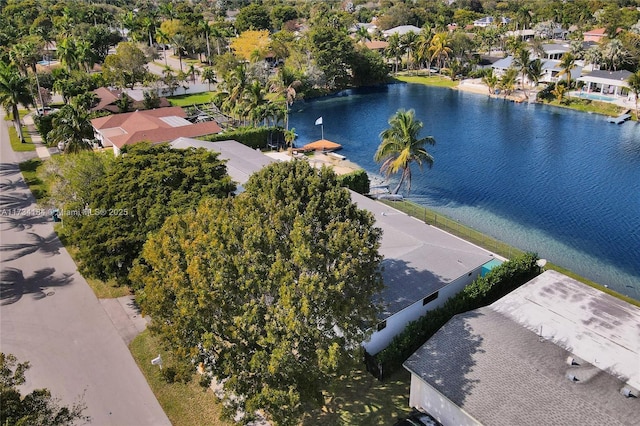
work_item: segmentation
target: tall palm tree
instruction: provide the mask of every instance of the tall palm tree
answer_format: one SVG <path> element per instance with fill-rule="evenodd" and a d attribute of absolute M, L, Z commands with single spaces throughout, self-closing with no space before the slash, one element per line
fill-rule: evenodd
<path fill-rule="evenodd" d="M 408 194 L 411 188 L 411 164 L 416 163 L 421 167 L 426 163 L 430 169 L 434 161 L 433 157 L 425 150 L 425 145 L 435 145 L 436 141 L 431 135 L 420 139 L 419 134 L 424 124 L 415 118 L 415 113 L 413 109 L 407 111 L 400 109 L 388 121 L 390 127 L 380 133 L 381 142 L 374 156 L 375 162 L 382 162 L 381 171 L 388 176 L 402 171 L 401 178 L 393 193 L 397 194 L 402 185 L 406 182 Z"/>
<path fill-rule="evenodd" d="M 505 71 L 499 81 L 499 86 L 504 93 L 505 98 L 512 93 L 515 88 L 517 73 L 518 75 L 518 70 L 512 67 L 508 67 Z"/>
<path fill-rule="evenodd" d="M 388 45 L 385 51 L 385 55 L 389 58 L 394 59 L 395 63 L 394 73 L 397 74 L 398 72 L 398 64 L 403 52 L 400 40 L 398 33 L 395 33 L 388 37 Z"/>
<path fill-rule="evenodd" d="M 175 51 L 177 51 L 179 57 L 180 71 L 183 71 L 182 58 L 182 54 L 187 42 L 186 37 L 185 35 L 178 33 L 179 34 L 175 34 L 172 38 L 172 42 L 174 46 Z"/>
<path fill-rule="evenodd" d="M 435 34 L 431 41 L 429 51 L 431 54 L 430 61 L 438 60 L 437 61 L 439 68 L 444 68 L 447 62 L 452 51 L 451 47 L 449 46 L 448 33 L 444 32 L 439 33 Z"/>
<path fill-rule="evenodd" d="M 85 141 L 94 138 L 93 128 L 90 122 L 88 113 L 79 106 L 72 103 L 64 106 L 55 116 L 52 123 L 53 128 L 48 134 L 47 139 L 50 143 L 57 144 L 63 143 L 65 153 L 76 153 L 85 150 L 92 150 L 91 144 Z"/>
<path fill-rule="evenodd" d="M 281 68 L 275 76 L 271 80 L 269 90 L 274 93 L 276 93 L 281 96 L 285 104 L 285 129 L 288 130 L 288 126 L 289 108 L 293 103 L 296 100 L 297 94 L 296 90 L 302 85 L 302 81 L 295 79 L 294 75 L 286 71 L 286 68 Z"/>
<path fill-rule="evenodd" d="M 525 85 L 525 78 L 527 77 L 529 68 L 531 64 L 530 53 L 528 49 L 523 47 L 517 51 L 513 61 L 515 68 L 520 72 L 522 89 L 526 99 L 528 100 L 529 96 Z"/>
<path fill-rule="evenodd" d="M 165 66 L 168 66 L 167 59 L 166 50 L 166 46 L 169 42 L 170 44 L 170 36 L 159 28 L 156 31 L 156 40 L 160 45 L 161 43 L 163 51 L 163 55 L 165 62 Z"/>
<path fill-rule="evenodd" d="M 411 31 L 404 34 L 400 39 L 401 45 L 407 54 L 407 68 L 412 70 L 413 66 L 414 53 L 418 40 L 418 34 L 412 31 Z"/>
<path fill-rule="evenodd" d="M 211 91 L 211 83 L 217 83 L 215 70 L 211 67 L 205 67 L 202 71 L 201 75 L 201 79 L 208 82 L 208 90 Z"/>
<path fill-rule="evenodd" d="M 431 41 L 432 35 L 430 28 L 423 28 L 418 37 L 415 48 L 415 54 L 417 62 L 419 62 L 421 67 L 423 63 L 427 62 L 427 68 L 431 69 L 430 68 L 431 63 L 430 58 L 429 49 Z"/>
<path fill-rule="evenodd" d="M 40 60 L 44 44 L 44 41 L 38 36 L 33 37 L 31 36 L 25 41 L 14 45 L 9 52 L 9 57 L 12 63 L 17 66 L 19 70 L 27 77 L 29 69 L 33 72 L 36 82 L 37 92 L 41 106 L 44 106 L 37 73 L 37 62 Z M 31 85 L 29 85 L 29 90 L 31 90 Z"/>
<path fill-rule="evenodd" d="M 562 57 L 560 62 L 558 66 L 562 69 L 558 74 L 558 78 L 566 74 L 567 85 L 567 89 L 570 89 L 571 85 L 571 71 L 576 68 L 575 58 L 570 52 L 566 52 Z"/>
<path fill-rule="evenodd" d="M 541 59 L 537 58 L 531 61 L 527 70 L 527 77 L 534 85 L 536 88 L 539 82 L 542 77 L 543 71 L 543 63 Z"/>
<path fill-rule="evenodd" d="M 636 117 L 637 120 L 640 121 L 640 116 L 638 113 L 638 100 L 640 93 L 640 69 L 634 73 L 630 75 L 627 81 L 631 90 L 634 94 L 635 101 Z"/>
<path fill-rule="evenodd" d="M 57 44 L 57 54 L 62 64 L 66 66 L 68 71 L 78 70 L 79 68 L 77 53 L 76 43 L 74 39 L 70 37 L 67 37 L 60 40 Z"/>
<path fill-rule="evenodd" d="M 495 74 L 493 68 L 489 68 L 488 72 L 487 73 L 483 78 L 482 76 L 482 82 L 487 85 L 490 94 L 494 94 L 499 81 L 497 76 Z"/>
<path fill-rule="evenodd" d="M 13 122 L 17 133 L 22 143 L 25 142 L 22 131 L 20 118 L 18 108 L 20 104 L 26 107 L 33 104 L 33 100 L 30 92 L 28 88 L 29 84 L 28 78 L 21 75 L 16 67 L 10 65 L 0 61 L 0 103 L 5 109 L 7 113 L 11 113 Z"/>
<path fill-rule="evenodd" d="M 211 49 L 210 45 L 211 27 L 207 21 L 203 20 L 198 24 L 198 28 L 202 35 L 204 35 L 206 43 L 207 53 L 207 61 L 209 66 L 211 66 Z"/>

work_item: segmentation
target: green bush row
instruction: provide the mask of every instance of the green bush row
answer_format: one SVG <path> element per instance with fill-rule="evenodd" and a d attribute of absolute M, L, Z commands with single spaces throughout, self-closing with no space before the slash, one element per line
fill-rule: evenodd
<path fill-rule="evenodd" d="M 202 139 L 209 141 L 214 141 L 235 140 L 254 149 L 263 149 L 267 147 L 269 143 L 275 144 L 279 142 L 282 144 L 284 141 L 284 129 L 277 127 L 242 127 L 226 132 L 207 136 Z"/>
<path fill-rule="evenodd" d="M 387 376 L 400 368 L 405 360 L 419 348 L 448 321 L 454 316 L 492 303 L 536 276 L 539 272 L 537 265 L 538 255 L 533 253 L 527 253 L 507 261 L 493 269 L 483 277 L 479 277 L 459 293 L 451 298 L 442 306 L 428 312 L 423 316 L 407 325 L 403 332 L 396 336 L 387 347 L 375 356 L 381 375 Z"/>
<path fill-rule="evenodd" d="M 41 136 L 44 142 L 46 143 L 48 134 L 53 128 L 52 122 L 55 115 L 56 114 L 40 115 L 35 114 L 34 117 L 34 124 L 38 132 Z"/>
<path fill-rule="evenodd" d="M 341 186 L 345 187 L 361 194 L 368 194 L 370 190 L 370 183 L 369 178 L 365 170 L 358 170 L 344 175 L 338 176 L 338 181 Z"/>

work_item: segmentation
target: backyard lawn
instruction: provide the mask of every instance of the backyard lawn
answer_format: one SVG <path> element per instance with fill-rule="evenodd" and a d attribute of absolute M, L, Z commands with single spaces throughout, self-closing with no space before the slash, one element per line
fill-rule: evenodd
<path fill-rule="evenodd" d="M 192 94 L 175 96 L 167 98 L 172 106 L 180 106 L 182 107 L 208 103 L 212 101 L 213 93 L 211 92 L 203 92 L 205 93 Z"/>
<path fill-rule="evenodd" d="M 414 83 L 438 87 L 443 87 L 452 88 L 458 85 L 460 83 L 457 81 L 453 81 L 450 79 L 442 76 L 436 75 L 410 75 L 398 75 L 393 78 L 398 81 L 409 83 Z"/>

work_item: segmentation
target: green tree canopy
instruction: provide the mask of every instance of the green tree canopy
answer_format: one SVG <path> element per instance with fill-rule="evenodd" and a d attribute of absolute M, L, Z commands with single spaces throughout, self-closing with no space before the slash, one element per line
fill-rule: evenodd
<path fill-rule="evenodd" d="M 104 178 L 92 183 L 90 190 L 90 200 L 73 203 L 68 207 L 72 210 L 85 213 L 74 216 L 62 216 L 72 242 L 79 248 L 78 257 L 81 271 L 90 276 L 102 279 L 117 278 L 120 283 L 127 283 L 128 270 L 139 255 L 148 233 L 159 229 L 167 216 L 195 208 L 202 197 L 226 197 L 236 188 L 227 175 L 224 163 L 218 159 L 218 154 L 201 149 L 175 150 L 165 144 L 152 146 L 143 143 L 132 146 L 109 167 Z"/>
<path fill-rule="evenodd" d="M 30 367 L 28 362 L 19 363 L 16 357 L 10 354 L 0 353 L 0 423 L 4 426 L 36 425 L 43 426 L 69 426 L 80 422 L 84 423 L 91 421 L 89 417 L 82 414 L 86 406 L 81 402 L 76 403 L 72 407 L 60 406 L 58 402 L 47 389 L 37 389 L 25 395 L 21 394 L 19 387 L 26 382 L 25 373 Z"/>
<path fill-rule="evenodd" d="M 143 251 L 144 263 L 132 271 L 132 280 L 145 285 L 140 300 L 143 310 L 154 318 L 153 330 L 164 337 L 177 354 L 189 361 L 203 361 L 213 376 L 225 381 L 226 403 L 249 414 L 260 408 L 277 424 L 297 424 L 304 406 L 322 404 L 321 390 L 350 360 L 366 336 L 364 324 L 376 322 L 377 307 L 371 301 L 382 287 L 378 249 L 381 235 L 370 213 L 357 208 L 346 189 L 339 187 L 334 172 L 326 168 L 318 171 L 302 161 L 273 164 L 252 176 L 245 187 L 246 191 L 233 199 L 203 201 L 196 211 L 169 218 L 159 232 L 151 236 Z"/>
<path fill-rule="evenodd" d="M 240 9 L 235 22 L 235 26 L 238 32 L 241 32 L 249 30 L 269 30 L 271 26 L 271 21 L 269 13 L 266 7 L 260 4 L 253 3 Z"/>
<path fill-rule="evenodd" d="M 324 73 L 330 89 L 346 87 L 350 80 L 349 71 L 353 61 L 354 51 L 354 42 L 345 32 L 328 26 L 323 26 L 312 29 L 308 35 L 309 47 L 318 66 Z"/>
<path fill-rule="evenodd" d="M 136 83 L 143 82 L 148 72 L 145 66 L 148 61 L 143 51 L 133 43 L 129 42 L 120 42 L 116 49 L 116 53 L 106 57 L 103 69 L 104 79 L 117 86 L 133 88 Z"/>

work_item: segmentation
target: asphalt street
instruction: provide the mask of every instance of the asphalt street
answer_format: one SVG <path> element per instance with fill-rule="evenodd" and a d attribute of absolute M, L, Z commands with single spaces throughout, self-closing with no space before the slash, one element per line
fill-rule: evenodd
<path fill-rule="evenodd" d="M 170 423 L 132 357 L 123 339 L 84 278 L 79 274 L 73 261 L 54 233 L 51 219 L 47 213 L 39 210 L 18 168 L 18 162 L 37 156 L 33 153 L 14 153 L 10 146 L 4 112 L 0 112 L 0 272 L 0 351 L 14 354 L 22 361 L 29 361 L 32 367 L 27 373 L 26 392 L 36 388 L 47 388 L 66 406 L 82 397 L 87 407 L 85 413 L 92 418 L 91 424 L 127 426 L 166 425 Z"/>

